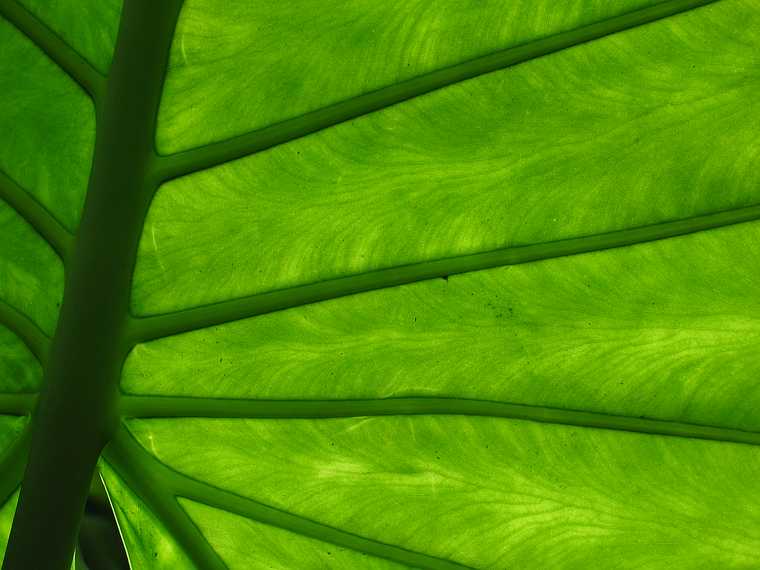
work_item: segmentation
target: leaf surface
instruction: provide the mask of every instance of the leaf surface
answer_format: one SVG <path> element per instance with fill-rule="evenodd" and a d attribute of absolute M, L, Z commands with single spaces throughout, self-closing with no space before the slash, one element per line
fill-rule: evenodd
<path fill-rule="evenodd" d="M 0 141 L 0 167 L 6 175 L 31 194 L 70 231 L 75 227 L 83 204 L 94 140 L 94 111 L 87 95 L 37 47 L 7 21 L 1 20 L 0 25 L 0 41 L 3 46 L 3 56 L 0 62 L 0 85 L 4 103 L 0 109 L 0 123 L 5 134 Z"/>
<path fill-rule="evenodd" d="M 316 540 L 247 519 L 222 510 L 210 508 L 200 503 L 182 500 L 181 504 L 208 539 L 211 545 L 215 548 L 231 570 L 243 570 L 247 567 L 253 566 L 265 568 L 287 569 L 296 567 L 309 568 L 318 568 L 322 567 L 341 569 L 364 568 L 371 570 L 396 570 L 406 567 L 385 560 Z"/>
<path fill-rule="evenodd" d="M 5 415 L 0 415 L 0 465 L 2 469 L 0 473 L 0 553 L 4 554 L 18 497 L 17 489 L 19 472 L 23 467 L 22 458 L 17 457 L 19 444 L 23 439 L 22 432 L 27 423 L 26 418 L 16 417 Z"/>
<path fill-rule="evenodd" d="M 120 0 L 80 0 L 74 3 L 63 0 L 22 0 L 22 4 L 39 20 L 47 25 L 76 51 L 92 63 L 99 72 L 107 74 L 118 28 L 121 5 Z"/>
<path fill-rule="evenodd" d="M 760 544 L 755 503 L 742 508 L 758 491 L 758 450 L 753 447 L 495 419 L 454 416 L 391 417 L 308 420 L 151 420 L 129 424 L 139 441 L 164 462 L 196 479 L 313 520 L 377 540 L 479 568 L 565 568 L 614 567 L 622 560 L 624 567 L 656 567 L 669 559 L 682 568 L 750 565 Z M 181 441 L 194 441 L 191 455 Z"/>
<path fill-rule="evenodd" d="M 128 552 L 131 568 L 149 568 L 155 566 L 158 560 L 162 566 L 179 569 L 192 569 L 193 565 L 165 527 L 151 512 L 149 508 L 138 498 L 106 462 L 101 462 L 100 471 L 106 483 L 110 499 L 114 507 L 122 537 L 129 546 Z"/>
<path fill-rule="evenodd" d="M 215 0 L 185 0 L 171 40 L 162 90 L 146 113 L 152 150 L 130 169 L 110 156 L 117 143 L 131 157 L 130 130 L 112 131 L 134 102 L 113 95 L 110 75 L 135 29 L 127 21 L 117 41 L 118 2 L 1 2 L 0 126 L 13 134 L 0 140 L 0 466 L 0 542 L 4 550 L 28 444 L 28 424 L 43 374 L 50 377 L 49 350 L 80 313 L 91 318 L 85 294 L 56 328 L 65 268 L 77 292 L 102 282 L 80 284 L 82 240 L 100 238 L 90 217 L 106 164 L 116 165 L 114 187 L 137 180 L 135 195 L 113 195 L 136 221 L 122 260 L 103 257 L 103 267 L 131 267 L 118 350 L 93 349 L 92 359 L 117 372 L 119 425 L 99 464 L 133 568 L 341 568 L 450 570 L 468 568 L 751 568 L 760 547 L 760 422 L 758 301 L 760 224 L 757 77 L 760 11 L 752 0 L 625 0 L 437 2 L 222 3 Z M 96 399 L 71 378 L 70 389 L 78 399 Z"/>
<path fill-rule="evenodd" d="M 234 162 L 171 182 L 159 190 L 145 224 L 136 268 L 133 307 L 138 314 L 158 313 L 405 264 L 600 233 L 683 218 L 752 204 L 758 180 L 754 124 L 745 116 L 758 84 L 746 76 L 755 64 L 757 46 L 720 32 L 743 22 L 758 20 L 751 6 L 732 9 L 708 8 L 628 31 L 443 89 Z M 304 73 L 329 78 L 307 66 Z M 199 83 L 213 90 L 217 83 Z M 170 69 L 168 83 L 178 73 Z"/>
<path fill-rule="evenodd" d="M 277 5 L 262 1 L 227 6 L 213 0 L 196 0 L 186 3 L 177 27 L 157 135 L 159 150 L 167 153 L 217 141 L 312 111 L 343 100 L 473 58 L 595 22 L 652 4 L 652 0 L 626 0 L 613 5 L 597 0 L 574 0 L 557 7 L 546 1 L 538 2 L 490 0 L 476 4 L 446 1 L 433 5 L 419 0 L 376 3 L 368 0 L 332 1 L 318 5 L 303 1 Z M 236 103 L 241 90 L 247 94 L 244 107 Z M 216 82 L 198 81 L 209 73 L 215 74 Z M 221 120 L 218 114 L 220 107 L 232 110 Z"/>

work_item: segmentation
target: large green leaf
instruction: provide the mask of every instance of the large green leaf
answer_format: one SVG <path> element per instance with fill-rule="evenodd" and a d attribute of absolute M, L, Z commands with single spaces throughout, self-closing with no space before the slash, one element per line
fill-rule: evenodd
<path fill-rule="evenodd" d="M 61 2 L 0 0 L 0 235 L 0 548 L 10 539 L 4 569 L 67 567 L 91 469 L 97 460 L 133 568 L 315 568 L 538 568 L 753 568 L 760 552 L 760 317 L 754 293 L 760 278 L 759 86 L 760 6 L 753 0 L 516 0 L 294 1 L 148 0 Z"/>

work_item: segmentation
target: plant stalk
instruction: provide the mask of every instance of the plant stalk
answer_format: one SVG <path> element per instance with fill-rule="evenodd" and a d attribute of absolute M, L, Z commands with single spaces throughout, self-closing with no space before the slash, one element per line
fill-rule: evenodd
<path fill-rule="evenodd" d="M 42 393 L 33 419 L 31 450 L 2 570 L 66 570 L 70 567 L 91 479 L 101 451 L 117 429 L 120 372 L 127 349 L 126 332 L 133 267 L 144 218 L 155 188 L 152 167 L 156 158 L 154 143 L 156 118 L 172 37 L 182 0 L 125 0 L 111 69 L 103 96 L 98 98 L 96 142 L 86 201 L 72 252 L 67 261 L 64 300 L 45 368 Z"/>

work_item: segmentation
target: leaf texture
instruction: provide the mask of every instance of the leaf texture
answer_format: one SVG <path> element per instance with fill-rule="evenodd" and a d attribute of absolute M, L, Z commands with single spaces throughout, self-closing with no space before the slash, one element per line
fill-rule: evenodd
<path fill-rule="evenodd" d="M 141 190 L 115 199 L 138 223 L 124 239 L 123 258 L 103 260 L 103 272 L 117 266 L 131 274 L 114 352 L 94 347 L 91 356 L 118 380 L 113 403 L 68 379 L 73 396 L 103 407 L 113 404 L 120 423 L 98 464 L 133 568 L 223 569 L 272 568 L 574 569 L 752 568 L 760 548 L 760 459 L 758 307 L 760 220 L 757 75 L 760 11 L 753 0 L 459 1 L 230 2 L 185 0 L 176 23 L 154 107 L 144 106 L 150 151 L 115 173 L 114 186 Z M 0 127 L 0 248 L 0 553 L 5 549 L 29 442 L 28 420 L 40 422 L 36 392 L 51 373 L 48 354 L 73 320 L 98 319 L 84 300 L 56 325 L 58 311 L 82 270 L 82 240 L 100 238 L 89 218 L 109 155 L 136 148 L 111 116 L 133 112 L 130 97 L 114 95 L 109 65 L 119 57 L 120 2 L 0 1 Z M 135 33 L 127 20 L 120 37 Z"/>
<path fill-rule="evenodd" d="M 0 62 L 0 90 L 3 94 L 3 104 L 0 108 L 0 123 L 5 134 L 0 141 L 0 169 L 30 193 L 70 231 L 75 227 L 83 204 L 94 140 L 94 111 L 88 96 L 29 40 L 5 20 L 0 20 L 0 40 L 3 46 L 3 56 Z"/>
<path fill-rule="evenodd" d="M 614 5 L 596 0 L 575 0 L 556 6 L 546 2 L 488 0 L 477 5 L 448 1 L 432 5 L 424 1 L 375 3 L 367 0 L 333 1 L 319 5 L 303 2 L 275 5 L 262 1 L 226 6 L 212 0 L 195 0 L 186 3 L 178 25 L 159 121 L 157 140 L 160 152 L 169 153 L 234 136 L 453 64 L 605 19 L 653 4 L 652 0 L 625 0 Z M 220 120 L 218 109 L 231 107 L 233 111 Z M 210 72 L 219 80 L 212 84 L 201 80 Z M 246 93 L 245 106 L 235 104 L 242 90 Z"/>
<path fill-rule="evenodd" d="M 642 226 L 752 204 L 758 180 L 754 124 L 746 119 L 756 82 L 745 78 L 756 61 L 757 45 L 720 32 L 744 22 L 757 22 L 757 12 L 748 5 L 729 9 L 705 9 L 621 33 L 553 55 L 467 81 L 223 166 L 172 181 L 159 190 L 145 224 L 136 268 L 133 307 L 138 314 L 160 313 L 387 267 Z"/>
<path fill-rule="evenodd" d="M 757 510 L 758 451 L 756 447 L 527 423 L 501 419 L 445 416 L 397 417 L 324 420 L 154 420 L 129 423 L 141 443 L 173 468 L 212 485 L 357 534 L 477 568 L 516 568 L 661 567 L 666 559 L 678 568 L 741 567 L 751 564 L 758 549 Z M 193 454 L 189 454 L 181 441 L 193 441 Z"/>
<path fill-rule="evenodd" d="M 90 62 L 101 73 L 107 73 L 110 63 L 117 32 L 121 7 L 119 0 L 82 0 L 74 3 L 63 0 L 22 0 L 22 4 L 29 10 L 32 15 L 46 24 L 79 54 Z"/>

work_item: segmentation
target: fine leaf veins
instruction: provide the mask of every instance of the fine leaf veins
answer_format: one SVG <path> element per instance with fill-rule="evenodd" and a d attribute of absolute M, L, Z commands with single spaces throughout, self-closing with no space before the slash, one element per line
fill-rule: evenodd
<path fill-rule="evenodd" d="M 467 570 L 467 566 L 366 538 L 290 513 L 271 507 L 239 495 L 218 488 L 180 473 L 168 467 L 143 448 L 123 426 L 106 450 L 106 460 L 116 466 L 121 474 L 137 485 L 144 501 L 159 512 L 166 514 L 166 502 L 171 501 L 180 512 L 175 511 L 164 521 L 171 525 L 175 538 L 189 549 L 198 550 L 198 542 L 203 540 L 207 549 L 208 545 L 196 528 L 194 532 L 185 528 L 186 523 L 192 524 L 188 516 L 176 501 L 176 497 L 182 497 L 233 513 L 263 523 L 359 552 L 387 559 L 416 568 L 432 570 Z M 194 551 L 194 557 L 205 560 L 209 570 L 222 570 L 225 566 L 206 558 L 204 553 Z"/>
<path fill-rule="evenodd" d="M 426 74 L 370 92 L 271 126 L 220 142 L 173 154 L 159 157 L 157 163 L 157 179 L 164 181 L 217 165 L 279 145 L 335 125 L 450 85 L 480 76 L 623 31 L 659 20 L 709 4 L 717 0 L 669 0 L 658 4 L 500 51 Z"/>
<path fill-rule="evenodd" d="M 760 204 L 695 217 L 606 233 L 446 258 L 367 272 L 286 289 L 252 295 L 208 305 L 155 316 L 132 318 L 130 335 L 133 344 L 281 310 L 337 298 L 348 295 L 462 273 L 629 246 L 752 221 L 760 219 Z"/>

